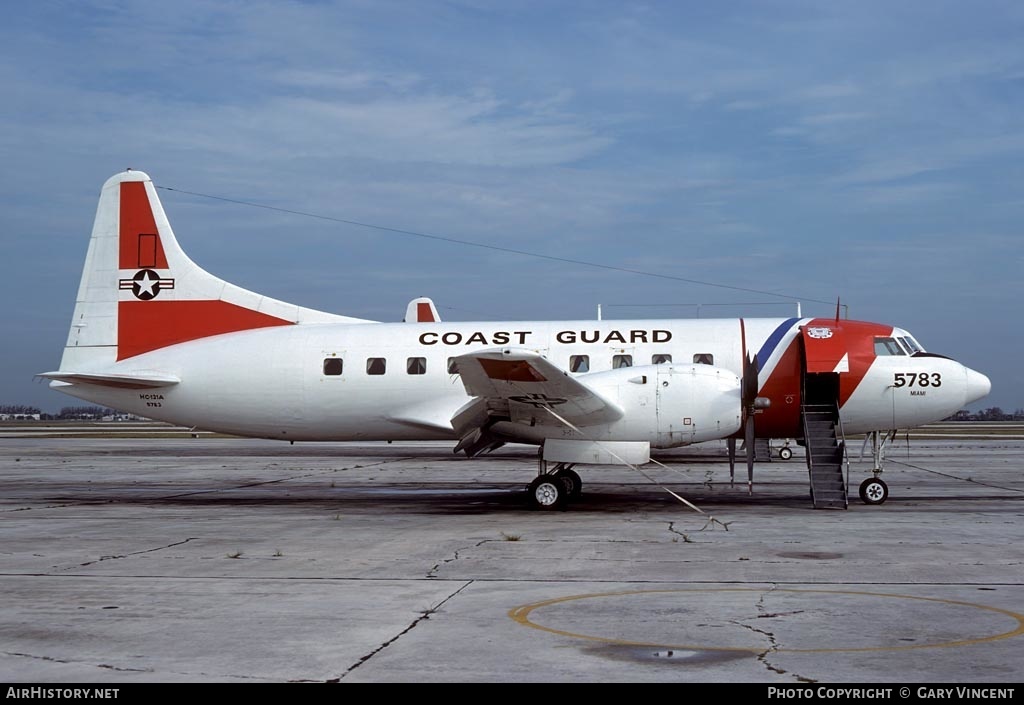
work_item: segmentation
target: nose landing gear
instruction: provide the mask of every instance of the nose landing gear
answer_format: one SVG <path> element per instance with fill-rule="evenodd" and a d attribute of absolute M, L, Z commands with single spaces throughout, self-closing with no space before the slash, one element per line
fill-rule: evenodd
<path fill-rule="evenodd" d="M 877 431 L 870 432 L 865 439 L 865 448 L 869 439 L 872 445 L 873 468 L 872 472 L 873 476 L 863 481 L 860 486 L 859 493 L 861 500 L 867 505 L 878 505 L 884 503 L 888 497 L 888 488 L 886 484 L 879 476 L 883 471 L 882 464 L 886 443 L 895 438 L 896 430 L 886 431 L 887 432 Z"/>

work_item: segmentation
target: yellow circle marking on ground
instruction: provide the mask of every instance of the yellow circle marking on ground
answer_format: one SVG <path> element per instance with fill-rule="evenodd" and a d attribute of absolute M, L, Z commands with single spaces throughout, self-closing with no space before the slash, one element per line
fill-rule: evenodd
<path fill-rule="evenodd" d="M 698 589 L 641 590 L 577 595 L 555 598 L 511 609 L 508 616 L 522 625 L 559 635 L 611 644 L 689 650 L 763 653 L 766 647 L 729 647 L 723 646 L 659 644 L 618 639 L 576 633 L 544 626 L 530 620 L 530 614 L 536 609 L 562 603 L 588 599 L 636 595 L 699 592 L 761 592 L 866 596 L 872 597 L 921 601 L 983 610 L 1007 616 L 1017 622 L 1017 627 L 1010 631 L 983 637 L 926 644 L 863 647 L 842 647 L 803 649 L 789 648 L 772 648 L 773 652 L 804 653 L 897 651 L 931 648 L 944 648 L 985 643 L 1024 635 L 1024 615 L 1000 608 L 962 601 L 917 596 L 859 591 L 842 591 L 782 589 L 734 588 L 702 588 Z"/>

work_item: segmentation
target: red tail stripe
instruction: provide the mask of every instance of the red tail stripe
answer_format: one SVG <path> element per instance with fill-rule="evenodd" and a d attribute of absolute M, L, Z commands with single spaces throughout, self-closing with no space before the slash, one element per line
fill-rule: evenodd
<path fill-rule="evenodd" d="M 220 334 L 273 326 L 290 325 L 291 321 L 284 320 L 219 300 L 202 300 L 198 301 L 120 301 L 118 307 L 118 361 L 167 346 Z"/>
<path fill-rule="evenodd" d="M 119 230 L 119 269 L 166 269 L 168 266 L 163 248 L 160 240 L 144 182 L 121 182 Z"/>

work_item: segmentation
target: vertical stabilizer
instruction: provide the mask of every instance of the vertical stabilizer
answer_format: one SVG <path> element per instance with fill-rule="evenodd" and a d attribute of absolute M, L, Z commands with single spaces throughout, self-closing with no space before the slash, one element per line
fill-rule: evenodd
<path fill-rule="evenodd" d="M 102 188 L 96 217 L 60 370 L 96 370 L 152 350 L 205 337 L 249 329 L 317 322 L 367 322 L 285 303 L 230 284 L 198 267 L 179 247 L 150 177 L 142 172 L 129 170 L 111 177 Z"/>

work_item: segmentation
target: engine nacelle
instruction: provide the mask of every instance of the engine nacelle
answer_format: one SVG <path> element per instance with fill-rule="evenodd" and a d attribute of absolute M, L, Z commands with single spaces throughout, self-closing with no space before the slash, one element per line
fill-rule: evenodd
<path fill-rule="evenodd" d="M 585 375 L 581 379 L 607 398 L 614 400 L 625 412 L 624 418 L 608 425 L 602 436 L 608 440 L 631 441 L 648 441 L 654 448 L 669 448 L 728 437 L 740 430 L 742 418 L 740 379 L 734 372 L 710 365 L 696 364 L 679 365 L 664 363 L 656 365 L 627 368 Z"/>

